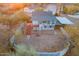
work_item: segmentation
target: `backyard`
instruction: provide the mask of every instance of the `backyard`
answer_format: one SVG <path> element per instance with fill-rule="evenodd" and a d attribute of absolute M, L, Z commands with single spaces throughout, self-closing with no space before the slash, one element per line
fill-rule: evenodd
<path fill-rule="evenodd" d="M 76 18 L 68 16 L 69 15 L 72 15 L 71 11 L 66 9 L 66 10 L 65 14 L 61 13 L 61 8 L 62 4 L 56 4 L 58 5 L 52 4 L 43 4 L 39 3 L 41 4 L 32 4 L 34 5 L 26 4 L 22 4 L 22 5 L 20 4 L 15 7 L 14 8 L 14 9 L 11 8 L 17 4 L 10 4 L 10 9 L 8 11 L 4 10 L 3 11 L 5 5 L 9 5 L 7 4 L 0 5 L 2 9 L 1 8 L 0 15 L 0 55 L 22 55 L 24 56 L 33 55 L 31 56 L 36 55 L 43 55 L 45 54 L 47 56 L 52 55 L 50 56 L 54 55 L 59 56 L 63 55 L 68 56 L 78 56 L 79 54 L 79 18 Z M 57 20 L 56 18 L 57 16 L 64 17 L 68 19 L 75 24 L 71 25 L 73 24 L 69 25 L 68 24 L 64 26 L 65 25 L 59 26 L 61 25 L 57 26 L 55 23 L 55 26 L 51 23 L 55 21 L 53 20 Z M 37 22 L 36 23 L 36 24 L 31 23 L 34 21 L 39 21 Z M 36 30 L 33 30 L 33 29 L 35 25 L 36 25 Z M 37 14 L 35 13 L 33 16 L 32 12 L 38 12 L 37 13 Z M 29 22 L 29 24 L 32 24 L 28 26 L 27 26 Z M 70 47 L 68 44 L 66 43 L 70 43 Z M 68 13 L 69 11 L 71 13 L 69 14 Z M 29 30 L 30 32 L 30 37 L 29 34 Z M 74 6 L 74 8 L 78 8 L 76 7 Z M 72 6 L 72 10 L 73 12 L 73 8 Z M 53 19 L 52 21 L 49 19 Z M 72 3 L 70 6 L 73 5 Z M 64 35 L 66 34 L 67 36 Z M 24 8 L 25 6 L 25 10 Z M 39 26 L 38 24 L 39 22 Z M 66 50 L 67 48 L 67 52 Z M 10 11 L 12 12 L 9 12 Z M 52 13 L 53 12 L 55 13 Z M 66 13 L 67 12 L 67 15 Z M 36 18 L 33 18 L 34 17 Z M 62 28 L 64 29 L 61 29 Z M 64 33 L 65 32 L 67 33 Z"/>

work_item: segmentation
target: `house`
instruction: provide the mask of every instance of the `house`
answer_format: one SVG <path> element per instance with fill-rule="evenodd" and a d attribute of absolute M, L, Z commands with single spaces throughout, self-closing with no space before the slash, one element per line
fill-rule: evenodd
<path fill-rule="evenodd" d="M 52 15 L 52 11 L 35 11 L 33 12 L 32 13 L 32 21 L 34 25 L 37 24 L 35 25 L 39 25 L 38 28 L 40 30 L 52 30 L 54 27 L 56 23 L 56 19 L 57 21 L 56 17 Z"/>

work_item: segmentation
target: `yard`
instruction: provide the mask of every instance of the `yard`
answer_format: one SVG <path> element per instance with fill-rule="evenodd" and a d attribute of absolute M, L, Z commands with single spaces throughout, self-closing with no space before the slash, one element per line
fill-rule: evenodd
<path fill-rule="evenodd" d="M 17 38 L 17 44 L 20 44 L 31 45 L 35 50 L 40 51 L 48 51 L 53 52 L 62 50 L 64 47 L 65 42 L 66 44 L 64 37 L 62 36 L 64 35 L 60 33 L 62 32 L 56 31 L 56 35 L 53 31 L 36 31 L 38 32 L 33 31 L 33 32 L 30 39 L 28 40 L 26 36 L 25 36 L 24 40 L 23 37 L 21 40 L 21 37 Z M 40 34 L 38 36 L 35 34 Z"/>

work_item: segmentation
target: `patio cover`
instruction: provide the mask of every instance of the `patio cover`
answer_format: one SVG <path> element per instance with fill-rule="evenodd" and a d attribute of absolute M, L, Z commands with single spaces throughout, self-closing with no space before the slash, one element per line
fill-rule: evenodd
<path fill-rule="evenodd" d="M 69 24 L 70 25 L 74 23 L 65 17 L 56 17 L 58 21 L 62 24 Z"/>

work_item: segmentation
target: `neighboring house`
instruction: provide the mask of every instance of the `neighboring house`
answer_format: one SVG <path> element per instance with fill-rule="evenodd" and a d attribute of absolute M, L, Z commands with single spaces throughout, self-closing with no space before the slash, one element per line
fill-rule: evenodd
<path fill-rule="evenodd" d="M 32 21 L 34 25 L 36 24 L 37 25 L 38 23 L 39 27 L 38 25 L 39 30 L 52 30 L 54 27 L 56 23 L 56 19 L 57 20 L 55 16 L 53 16 L 51 11 L 36 11 L 32 12 Z"/>

